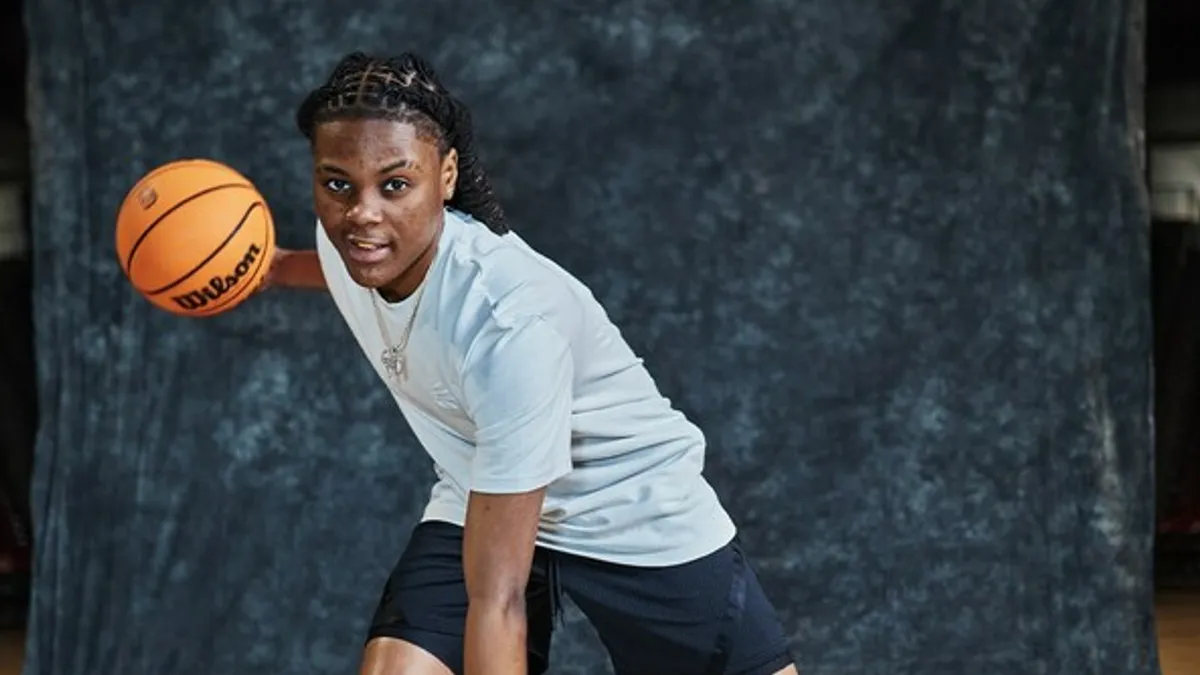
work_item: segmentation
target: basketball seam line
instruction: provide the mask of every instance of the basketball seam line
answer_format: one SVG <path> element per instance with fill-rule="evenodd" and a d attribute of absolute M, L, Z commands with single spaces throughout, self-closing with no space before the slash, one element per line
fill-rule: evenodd
<path fill-rule="evenodd" d="M 245 293 L 256 286 L 251 284 L 246 284 L 231 295 L 225 298 L 219 304 L 208 306 L 205 310 L 192 314 L 192 316 L 199 317 L 210 317 L 219 313 L 239 299 Z M 270 233 L 272 225 L 264 221 L 264 227 L 265 241 L 269 242 L 267 249 L 273 248 L 273 239 Z M 259 271 L 267 261 L 267 256 L 265 255 L 256 260 L 256 264 L 251 276 L 257 277 Z"/>
<path fill-rule="evenodd" d="M 152 296 L 161 294 L 174 288 L 190 278 L 197 272 L 201 270 L 221 252 L 238 233 L 242 229 L 252 213 L 258 208 L 265 208 L 262 202 L 257 201 L 251 204 L 236 226 L 220 244 L 203 260 L 192 269 L 170 284 L 155 290 L 146 290 L 146 294 Z"/>
<path fill-rule="evenodd" d="M 227 183 L 207 188 L 180 201 L 160 215 L 144 229 L 131 248 L 125 263 L 125 267 L 132 275 L 132 263 L 136 253 L 149 234 L 168 216 L 185 205 L 203 196 L 226 188 L 237 187 L 252 189 L 243 183 Z"/>

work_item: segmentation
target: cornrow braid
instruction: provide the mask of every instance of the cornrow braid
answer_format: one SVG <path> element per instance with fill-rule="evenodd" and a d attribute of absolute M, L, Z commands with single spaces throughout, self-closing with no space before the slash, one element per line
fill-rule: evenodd
<path fill-rule="evenodd" d="M 411 124 L 436 142 L 442 156 L 452 148 L 458 152 L 458 176 L 450 207 L 468 214 L 499 235 L 509 231 L 504 211 L 495 197 L 474 145 L 472 120 L 468 108 L 449 93 L 439 81 L 431 65 L 419 56 L 407 52 L 397 57 L 385 58 L 354 51 L 339 62 L 326 82 L 309 94 L 298 109 L 296 119 L 300 131 L 311 141 L 319 124 L 337 119 L 368 118 L 388 119 Z"/>

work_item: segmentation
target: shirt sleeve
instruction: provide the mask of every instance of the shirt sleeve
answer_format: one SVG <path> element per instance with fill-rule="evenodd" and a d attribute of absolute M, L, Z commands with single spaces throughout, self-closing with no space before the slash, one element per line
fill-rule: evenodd
<path fill-rule="evenodd" d="M 532 317 L 510 326 L 489 326 L 477 336 L 467 355 L 463 376 L 463 397 L 466 411 L 477 428 L 469 489 L 476 492 L 498 494 L 528 492 L 545 486 L 571 471 L 571 416 L 573 405 L 574 366 L 569 344 L 555 329 L 540 318 Z"/>

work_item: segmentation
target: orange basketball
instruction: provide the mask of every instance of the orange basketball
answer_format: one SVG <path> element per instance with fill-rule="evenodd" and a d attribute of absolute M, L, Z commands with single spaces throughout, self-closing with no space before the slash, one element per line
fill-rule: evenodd
<path fill-rule="evenodd" d="M 157 307 L 177 315 L 196 317 L 210 316 L 231 310 L 251 296 L 269 269 L 276 243 L 272 217 L 264 198 L 248 179 L 229 166 L 209 160 L 189 159 L 168 163 L 153 170 L 135 184 L 121 204 L 116 225 L 116 250 L 123 272 L 136 290 Z"/>

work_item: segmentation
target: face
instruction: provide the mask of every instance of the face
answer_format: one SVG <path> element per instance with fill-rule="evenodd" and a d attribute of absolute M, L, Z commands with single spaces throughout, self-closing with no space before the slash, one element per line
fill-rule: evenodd
<path fill-rule="evenodd" d="M 435 140 L 419 134 L 412 124 L 386 120 L 366 119 L 327 122 L 318 126 L 313 137 L 314 180 L 314 206 L 328 236 L 340 254 L 351 278 L 361 286 L 378 289 L 386 299 L 407 297 L 419 285 L 435 253 L 433 244 L 441 233 L 444 203 L 451 198 L 457 177 L 457 155 L 453 149 L 441 157 Z"/>

